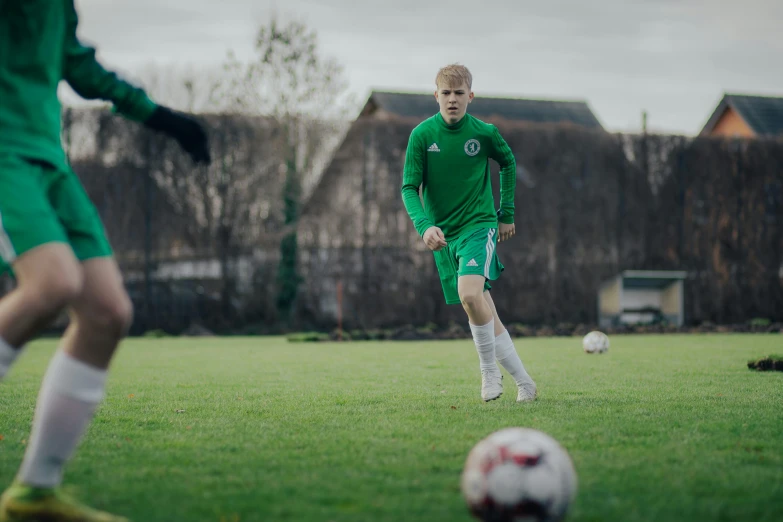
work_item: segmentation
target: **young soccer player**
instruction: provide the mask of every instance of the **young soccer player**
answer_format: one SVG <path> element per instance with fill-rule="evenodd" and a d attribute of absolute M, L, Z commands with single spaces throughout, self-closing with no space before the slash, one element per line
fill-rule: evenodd
<path fill-rule="evenodd" d="M 14 483 L 0 496 L 0 522 L 120 522 L 126 519 L 91 509 L 65 496 L 59 489 L 64 467 L 77 446 L 103 396 L 109 363 L 121 338 L 125 336 L 132 317 L 132 307 L 97 212 L 67 162 L 60 140 L 60 105 L 57 94 L 58 83 L 64 79 L 81 97 L 111 101 L 119 114 L 175 138 L 196 162 L 210 163 L 206 132 L 197 121 L 153 103 L 144 92 L 104 69 L 95 59 L 95 50 L 80 43 L 77 37 L 77 14 L 72 0 L 0 1 L 0 269 L 12 269 L 18 284 L 13 291 L 0 300 L 0 380 L 4 377 L 25 344 L 66 307 L 72 319 L 43 379 L 25 456 Z"/>
<path fill-rule="evenodd" d="M 418 233 L 433 252 L 447 305 L 461 303 L 466 313 L 479 358 L 482 381 L 481 396 L 484 401 L 496 400 L 503 392 L 502 375 L 496 360 L 510 373 L 518 387 L 517 402 L 532 401 L 536 396 L 536 385 L 526 371 L 509 335 L 499 318 L 489 291 L 491 287 L 489 282 L 497 279 L 504 268 L 496 253 L 497 242 L 506 241 L 514 235 L 514 197 L 516 166 L 513 154 L 495 126 L 483 122 L 465 112 L 473 99 L 471 72 L 463 65 L 448 65 L 437 73 L 435 97 L 440 107 L 439 112 L 418 125 L 410 135 L 404 166 L 402 196 L 407 211 Z M 500 208 L 496 213 L 491 186 L 489 162 L 490 157 L 500 164 Z M 424 207 L 419 197 L 419 186 L 423 191 Z"/>

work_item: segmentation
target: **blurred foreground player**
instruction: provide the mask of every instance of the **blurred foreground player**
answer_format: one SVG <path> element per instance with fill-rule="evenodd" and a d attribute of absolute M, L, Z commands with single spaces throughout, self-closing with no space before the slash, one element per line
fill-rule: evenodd
<path fill-rule="evenodd" d="M 176 139 L 196 163 L 210 163 L 206 132 L 197 121 L 158 105 L 144 93 L 97 63 L 94 49 L 81 44 L 77 37 L 77 14 L 72 0 L 0 0 L 0 270 L 11 269 L 18 283 L 15 289 L 0 300 L 0 380 L 4 377 L 25 344 L 63 310 L 68 308 L 71 320 L 42 382 L 25 456 L 14 483 L 0 496 L 0 522 L 120 522 L 126 519 L 91 509 L 65 496 L 59 488 L 65 465 L 72 455 L 104 395 L 107 370 L 119 342 L 125 335 L 132 319 L 132 308 L 98 214 L 68 163 L 60 142 L 60 104 L 57 94 L 58 83 L 64 79 L 82 98 L 109 100 L 117 113 Z"/>

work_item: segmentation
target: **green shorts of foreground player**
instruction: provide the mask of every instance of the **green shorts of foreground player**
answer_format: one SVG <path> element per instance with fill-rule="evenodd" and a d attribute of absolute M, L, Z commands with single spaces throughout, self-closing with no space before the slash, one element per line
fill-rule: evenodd
<path fill-rule="evenodd" d="M 458 290 L 458 277 L 468 275 L 478 275 L 485 277 L 485 290 L 489 290 L 491 286 L 489 282 L 498 279 L 504 268 L 496 255 L 497 237 L 497 228 L 480 228 L 468 232 L 449 242 L 443 249 L 433 252 L 445 299 L 447 304 L 457 304 L 461 302 Z"/>
<path fill-rule="evenodd" d="M 113 255 L 97 210 L 90 200 L 78 178 L 72 170 L 55 167 L 47 163 L 26 159 L 14 154 L 0 153 L 0 273 L 8 270 L 15 259 L 31 249 L 49 243 L 57 242 L 69 244 L 79 260 Z"/>

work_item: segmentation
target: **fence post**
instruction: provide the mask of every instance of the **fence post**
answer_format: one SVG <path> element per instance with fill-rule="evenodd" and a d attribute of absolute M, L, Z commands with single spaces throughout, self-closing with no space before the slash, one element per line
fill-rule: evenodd
<path fill-rule="evenodd" d="M 150 282 L 151 278 L 151 248 L 152 250 L 151 231 L 152 201 L 152 180 L 149 172 L 146 172 L 144 179 L 144 191 L 145 195 L 144 216 L 144 317 L 145 329 L 148 329 L 151 312 L 151 308 L 150 304 L 151 294 Z"/>
<path fill-rule="evenodd" d="M 343 333 L 342 324 L 342 311 L 343 289 L 342 280 L 338 280 L 336 285 L 337 295 L 337 329 L 338 341 L 342 341 Z"/>

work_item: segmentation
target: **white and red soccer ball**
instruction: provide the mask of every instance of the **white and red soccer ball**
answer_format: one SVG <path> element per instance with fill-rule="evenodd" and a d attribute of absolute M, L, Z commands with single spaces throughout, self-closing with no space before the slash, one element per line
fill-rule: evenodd
<path fill-rule="evenodd" d="M 470 511 L 476 519 L 486 522 L 556 522 L 562 520 L 575 497 L 577 488 L 577 476 L 569 455 L 554 438 L 540 431 L 527 428 L 512 427 L 496 431 L 475 445 L 468 455 L 461 478 L 461 491 Z"/>
<path fill-rule="evenodd" d="M 585 335 L 582 342 L 584 351 L 589 354 L 601 354 L 607 352 L 609 348 L 609 339 L 607 335 L 599 331 L 592 331 Z"/>

